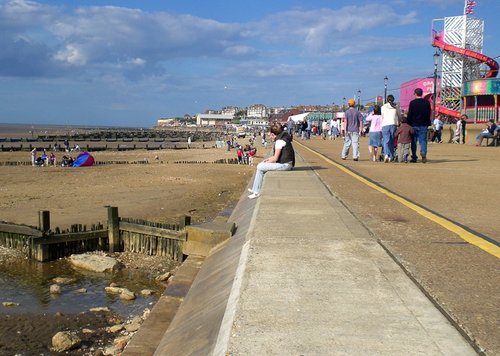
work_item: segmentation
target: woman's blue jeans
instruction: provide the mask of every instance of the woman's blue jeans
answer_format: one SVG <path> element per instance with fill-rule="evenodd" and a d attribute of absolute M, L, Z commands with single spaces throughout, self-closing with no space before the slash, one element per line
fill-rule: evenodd
<path fill-rule="evenodd" d="M 394 135 L 397 128 L 397 126 L 395 125 L 385 125 L 387 126 L 382 126 L 383 144 L 383 146 L 384 154 L 388 156 L 392 159 L 394 158 Z"/>
<path fill-rule="evenodd" d="M 265 172 L 270 171 L 286 171 L 292 169 L 292 165 L 288 163 L 276 163 L 260 162 L 257 166 L 257 168 L 253 185 L 252 190 L 255 193 L 259 193 L 261 189 L 264 175 Z"/>

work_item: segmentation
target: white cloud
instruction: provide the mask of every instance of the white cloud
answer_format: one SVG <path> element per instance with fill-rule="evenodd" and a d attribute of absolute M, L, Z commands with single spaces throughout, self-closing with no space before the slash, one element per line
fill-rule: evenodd
<path fill-rule="evenodd" d="M 311 49 L 325 48 L 333 39 L 352 38 L 365 31 L 383 26 L 403 26 L 417 22 L 417 14 L 413 11 L 403 14 L 398 14 L 388 5 L 371 4 L 360 6 L 349 6 L 336 10 L 332 9 L 298 10 L 293 10 L 277 14 L 273 14 L 272 18 L 266 18 L 252 31 L 248 32 L 254 36 L 260 37 L 272 43 L 286 43 Z"/>
<path fill-rule="evenodd" d="M 78 42 L 88 55 L 90 61 L 118 61 L 131 57 L 131 53 L 137 53 L 143 58 L 161 60 L 183 56 L 192 56 L 198 53 L 210 56 L 218 56 L 227 48 L 235 45 L 239 37 L 238 26 L 230 25 L 186 15 L 175 15 L 163 12 L 157 13 L 149 13 L 138 10 L 107 6 L 83 8 L 78 9 L 73 16 L 62 18 L 50 28 L 62 41 Z"/>
<path fill-rule="evenodd" d="M 77 46 L 68 43 L 64 49 L 59 51 L 54 55 L 54 59 L 55 59 L 64 63 L 71 65 L 81 66 L 86 64 L 86 57 L 83 53 Z"/>
<path fill-rule="evenodd" d="M 140 58 L 135 58 L 131 59 L 127 62 L 135 66 L 143 66 L 147 63 L 146 62 L 144 59 Z"/>
<path fill-rule="evenodd" d="M 256 53 L 256 49 L 248 46 L 242 45 L 239 45 L 235 46 L 228 47 L 224 50 L 224 54 L 226 54 L 232 56 L 241 56 L 252 55 Z"/>

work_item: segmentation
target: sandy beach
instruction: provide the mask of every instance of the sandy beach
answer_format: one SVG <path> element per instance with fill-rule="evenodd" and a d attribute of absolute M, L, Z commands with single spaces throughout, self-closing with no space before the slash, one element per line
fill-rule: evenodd
<path fill-rule="evenodd" d="M 118 206 L 120 216 L 144 219 L 161 222 L 177 222 L 180 215 L 192 215 L 192 223 L 201 222 L 214 217 L 229 205 L 238 200 L 253 172 L 253 168 L 245 165 L 221 164 L 213 164 L 214 160 L 236 158 L 235 150 L 201 149 L 185 150 L 164 150 L 154 151 L 138 150 L 121 152 L 109 151 L 91 153 L 97 161 L 141 161 L 148 160 L 149 164 L 113 164 L 79 168 L 65 167 L 2 166 L 0 180 L 0 220 L 37 226 L 38 220 L 38 210 L 50 210 L 51 227 L 66 228 L 72 224 L 92 224 L 106 221 L 107 215 L 105 206 Z M 1 152 L 0 161 L 30 161 L 29 152 Z M 175 163 L 192 161 L 208 163 Z"/>
<path fill-rule="evenodd" d="M 128 164 L 108 164 L 82 168 L 62 167 L 33 167 L 29 165 L 0 166 L 0 221 L 38 226 L 38 210 L 50 210 L 51 228 L 67 229 L 72 224 L 92 225 L 98 222 L 105 223 L 107 218 L 106 206 L 118 206 L 120 216 L 159 222 L 176 223 L 181 215 L 191 215 L 193 225 L 210 220 L 219 214 L 228 215 L 240 197 L 254 172 L 254 167 L 234 164 L 213 164 L 217 160 L 236 158 L 236 150 L 210 148 L 214 143 L 204 142 L 205 147 L 195 144 L 193 149 L 150 151 L 146 150 L 120 151 L 104 151 L 92 153 L 97 162 L 133 162 Z M 115 315 L 98 315 L 86 313 L 77 315 L 0 315 L 0 354 L 15 354 L 21 352 L 25 354 L 49 354 L 50 338 L 59 330 L 81 330 L 86 327 L 97 330 L 87 341 L 87 348 L 73 351 L 67 354 L 80 355 L 93 355 L 96 350 L 110 342 L 115 336 L 104 330 L 118 321 Z M 153 257 L 127 256 L 129 268 L 148 268 L 160 270 L 168 262 Z M 0 162 L 12 161 L 30 162 L 30 152 L 0 152 Z M 0 258 L 7 264 L 9 258 L 23 258 L 12 251 L 8 255 L 0 253 Z M 263 155 L 264 149 L 259 147 L 257 161 Z M 138 161 L 148 161 L 148 164 L 132 164 Z M 57 158 L 61 158 L 64 152 L 56 152 Z"/>

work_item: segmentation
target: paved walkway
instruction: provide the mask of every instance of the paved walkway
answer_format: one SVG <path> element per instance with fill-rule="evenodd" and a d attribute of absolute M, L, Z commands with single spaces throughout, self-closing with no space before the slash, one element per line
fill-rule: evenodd
<path fill-rule="evenodd" d="M 299 162 L 297 169 L 290 172 L 271 172 L 266 174 L 262 196 L 256 200 L 242 200 L 235 213 L 239 231 L 232 239 L 207 258 L 183 304 L 160 343 L 155 355 L 356 355 L 476 355 L 475 351 L 351 214 L 323 185 L 314 173 Z"/>

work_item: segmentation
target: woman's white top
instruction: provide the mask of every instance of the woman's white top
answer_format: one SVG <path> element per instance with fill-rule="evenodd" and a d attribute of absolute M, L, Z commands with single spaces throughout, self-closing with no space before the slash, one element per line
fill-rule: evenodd
<path fill-rule="evenodd" d="M 382 126 L 394 125 L 398 125 L 399 121 L 399 107 L 393 108 L 390 103 L 387 103 L 382 106 L 381 110 L 382 118 Z"/>

